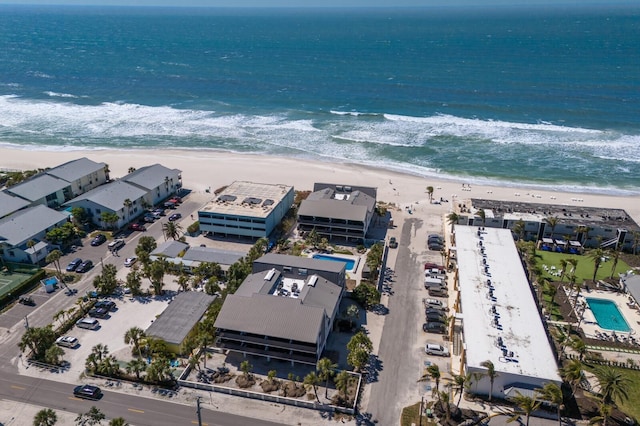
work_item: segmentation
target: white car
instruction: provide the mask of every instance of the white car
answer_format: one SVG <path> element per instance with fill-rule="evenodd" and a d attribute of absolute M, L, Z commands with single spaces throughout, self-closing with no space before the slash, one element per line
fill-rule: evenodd
<path fill-rule="evenodd" d="M 425 343 L 425 353 L 429 355 L 435 355 L 448 357 L 449 355 L 449 349 L 439 344 L 430 342 Z"/>
<path fill-rule="evenodd" d="M 442 302 L 436 299 L 428 298 L 424 298 L 423 301 L 425 307 L 439 308 L 441 309 L 445 308 Z"/>
<path fill-rule="evenodd" d="M 126 267 L 130 267 L 137 262 L 137 257 L 129 257 L 128 259 L 127 257 L 124 263 L 125 268 Z"/>
<path fill-rule="evenodd" d="M 60 346 L 69 348 L 73 348 L 76 347 L 79 343 L 78 339 L 74 337 L 70 336 L 62 336 L 57 339 L 55 343 Z"/>

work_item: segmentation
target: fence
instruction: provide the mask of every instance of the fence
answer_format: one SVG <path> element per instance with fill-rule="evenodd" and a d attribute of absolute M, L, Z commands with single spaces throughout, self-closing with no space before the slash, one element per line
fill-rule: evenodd
<path fill-rule="evenodd" d="M 191 367 L 187 366 L 178 379 L 178 383 L 180 386 L 212 392 L 216 392 L 231 395 L 283 404 L 322 411 L 337 412 L 354 415 L 356 410 L 357 397 L 354 398 L 354 403 L 353 407 L 343 407 L 327 404 L 323 404 L 313 401 L 307 401 L 270 394 L 228 387 L 215 384 L 203 383 L 186 380 L 191 371 Z M 362 382 L 362 376 L 358 374 L 358 383 L 355 395 L 359 395 Z"/>

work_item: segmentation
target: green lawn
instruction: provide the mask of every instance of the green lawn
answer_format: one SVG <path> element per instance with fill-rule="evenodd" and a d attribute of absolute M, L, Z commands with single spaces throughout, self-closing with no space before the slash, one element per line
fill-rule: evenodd
<path fill-rule="evenodd" d="M 423 415 L 422 419 L 419 418 L 420 404 L 418 401 L 418 403 L 404 408 L 401 415 L 400 426 L 411 426 L 412 424 L 419 425 L 421 420 L 422 425 L 435 425 L 436 423 L 434 419 Z"/>
<path fill-rule="evenodd" d="M 640 404 L 637 403 L 640 401 L 640 371 L 636 370 L 613 367 L 616 371 L 618 371 L 631 381 L 628 391 L 628 400 L 621 402 L 617 401 L 618 408 L 623 412 L 629 416 L 636 419 L 640 419 Z M 592 370 L 592 367 L 586 366 L 586 370 Z"/>
<path fill-rule="evenodd" d="M 588 250 L 584 255 L 579 255 L 564 253 L 559 253 L 536 250 L 537 264 L 541 266 L 546 264 L 550 269 L 553 265 L 558 271 L 562 269 L 560 263 L 562 259 L 578 259 L 576 270 L 576 282 L 580 283 L 586 280 L 591 280 L 593 276 L 594 266 L 594 261 L 590 258 Z M 599 279 L 609 278 L 611 275 L 611 270 L 613 262 L 610 259 L 600 264 L 596 278 Z M 616 268 L 614 275 L 616 278 L 618 273 L 623 273 L 631 269 L 623 260 L 619 259 Z M 547 272 L 543 270 L 543 277 L 558 281 L 560 277 L 552 276 Z M 569 281 L 565 276 L 564 281 Z M 610 256 L 608 253 L 604 256 Z"/>

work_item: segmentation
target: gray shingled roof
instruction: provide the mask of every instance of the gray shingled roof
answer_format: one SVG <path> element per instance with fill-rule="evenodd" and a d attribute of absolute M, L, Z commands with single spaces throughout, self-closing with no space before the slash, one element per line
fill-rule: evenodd
<path fill-rule="evenodd" d="M 183 257 L 183 259 L 192 261 L 216 263 L 220 265 L 232 265 L 245 255 L 244 253 L 205 247 L 190 247 Z"/>
<path fill-rule="evenodd" d="M 375 207 L 376 199 L 363 192 L 358 190 L 343 194 L 348 195 L 348 199 L 338 199 L 334 198 L 336 194 L 335 190 L 331 188 L 324 188 L 309 195 L 301 204 L 299 210 L 298 215 L 306 216 L 327 217 L 346 220 L 361 221 L 365 221 L 367 217 L 367 212 L 371 212 Z"/>
<path fill-rule="evenodd" d="M 17 246 L 32 238 L 35 235 L 68 219 L 68 214 L 54 210 L 42 205 L 37 205 L 17 212 L 0 220 L 0 239 L 13 246 Z"/>
<path fill-rule="evenodd" d="M 21 209 L 28 206 L 30 203 L 22 198 L 14 196 L 3 190 L 0 194 L 0 218 L 4 217 Z"/>
<path fill-rule="evenodd" d="M 325 260 L 306 257 L 295 256 L 272 253 L 268 253 L 253 262 L 256 263 L 284 266 L 289 266 L 297 268 L 304 268 L 339 273 L 345 269 L 345 264 L 341 262 L 336 262 Z"/>
<path fill-rule="evenodd" d="M 314 183 L 314 187 L 313 191 L 316 192 L 321 190 L 327 188 L 340 192 L 352 192 L 359 191 L 364 193 L 375 199 L 377 196 L 377 188 L 375 187 L 354 186 L 325 183 Z M 346 191 L 347 187 L 351 191 Z"/>
<path fill-rule="evenodd" d="M 46 174 L 42 174 L 17 185 L 11 187 L 6 190 L 29 201 L 37 201 L 51 194 L 64 189 L 70 185 L 67 181 Z"/>
<path fill-rule="evenodd" d="M 317 279 L 316 283 L 313 287 L 309 285 L 304 286 L 300 294 L 300 298 L 303 304 L 309 306 L 314 306 L 323 308 L 326 312 L 327 316 L 331 316 L 336 306 L 339 302 L 342 291 L 341 287 L 323 278 L 316 275 Z"/>
<path fill-rule="evenodd" d="M 321 331 L 324 318 L 324 312 L 322 308 L 305 305 L 297 299 L 258 294 L 248 297 L 229 294 L 225 301 L 215 323 L 216 328 L 243 332 L 315 344 Z"/>
<path fill-rule="evenodd" d="M 146 331 L 147 335 L 159 338 L 170 344 L 180 345 L 194 326 L 202 317 L 216 297 L 201 292 L 189 291 L 176 294 L 175 298 L 156 320 L 150 325 Z"/>
<path fill-rule="evenodd" d="M 144 196 L 147 192 L 135 186 L 121 180 L 113 182 L 103 185 L 73 199 L 66 203 L 66 205 L 72 205 L 76 202 L 83 200 L 89 200 L 114 212 L 123 209 L 125 199 L 133 201 L 137 200 Z"/>
<path fill-rule="evenodd" d="M 104 169 L 106 163 L 97 163 L 85 157 L 77 159 L 68 162 L 46 171 L 46 174 L 62 179 L 68 182 L 73 182 L 81 178 L 89 175 L 93 173 Z"/>
<path fill-rule="evenodd" d="M 157 247 L 150 255 L 155 256 L 164 256 L 172 258 L 178 257 L 179 254 L 189 248 L 188 244 L 178 241 L 168 240 Z"/>
<path fill-rule="evenodd" d="M 154 189 L 164 182 L 165 177 L 174 175 L 176 173 L 180 174 L 182 172 L 177 169 L 171 169 L 159 164 L 155 164 L 150 166 L 142 167 L 127 175 L 121 179 L 125 181 L 149 190 Z"/>

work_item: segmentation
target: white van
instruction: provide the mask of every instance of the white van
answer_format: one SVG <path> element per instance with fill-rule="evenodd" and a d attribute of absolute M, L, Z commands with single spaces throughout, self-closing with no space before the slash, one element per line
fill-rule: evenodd
<path fill-rule="evenodd" d="M 448 356 L 449 356 L 449 349 L 439 344 L 430 342 L 425 343 L 425 353 L 429 355 Z"/>
<path fill-rule="evenodd" d="M 440 300 L 429 298 L 424 298 L 423 301 L 425 308 L 436 308 L 443 309 L 445 308 L 443 304 Z"/>
<path fill-rule="evenodd" d="M 97 329 L 100 326 L 99 321 L 93 318 L 84 318 L 76 322 L 76 326 L 80 328 L 88 329 L 93 330 Z"/>
<path fill-rule="evenodd" d="M 442 279 L 446 279 L 446 277 L 445 273 L 438 269 L 432 268 L 434 269 L 429 269 L 425 270 L 425 277 L 438 278 Z"/>
<path fill-rule="evenodd" d="M 446 289 L 446 283 L 442 280 L 438 278 L 434 278 L 428 277 L 424 279 L 424 285 L 425 289 L 439 288 Z"/>

